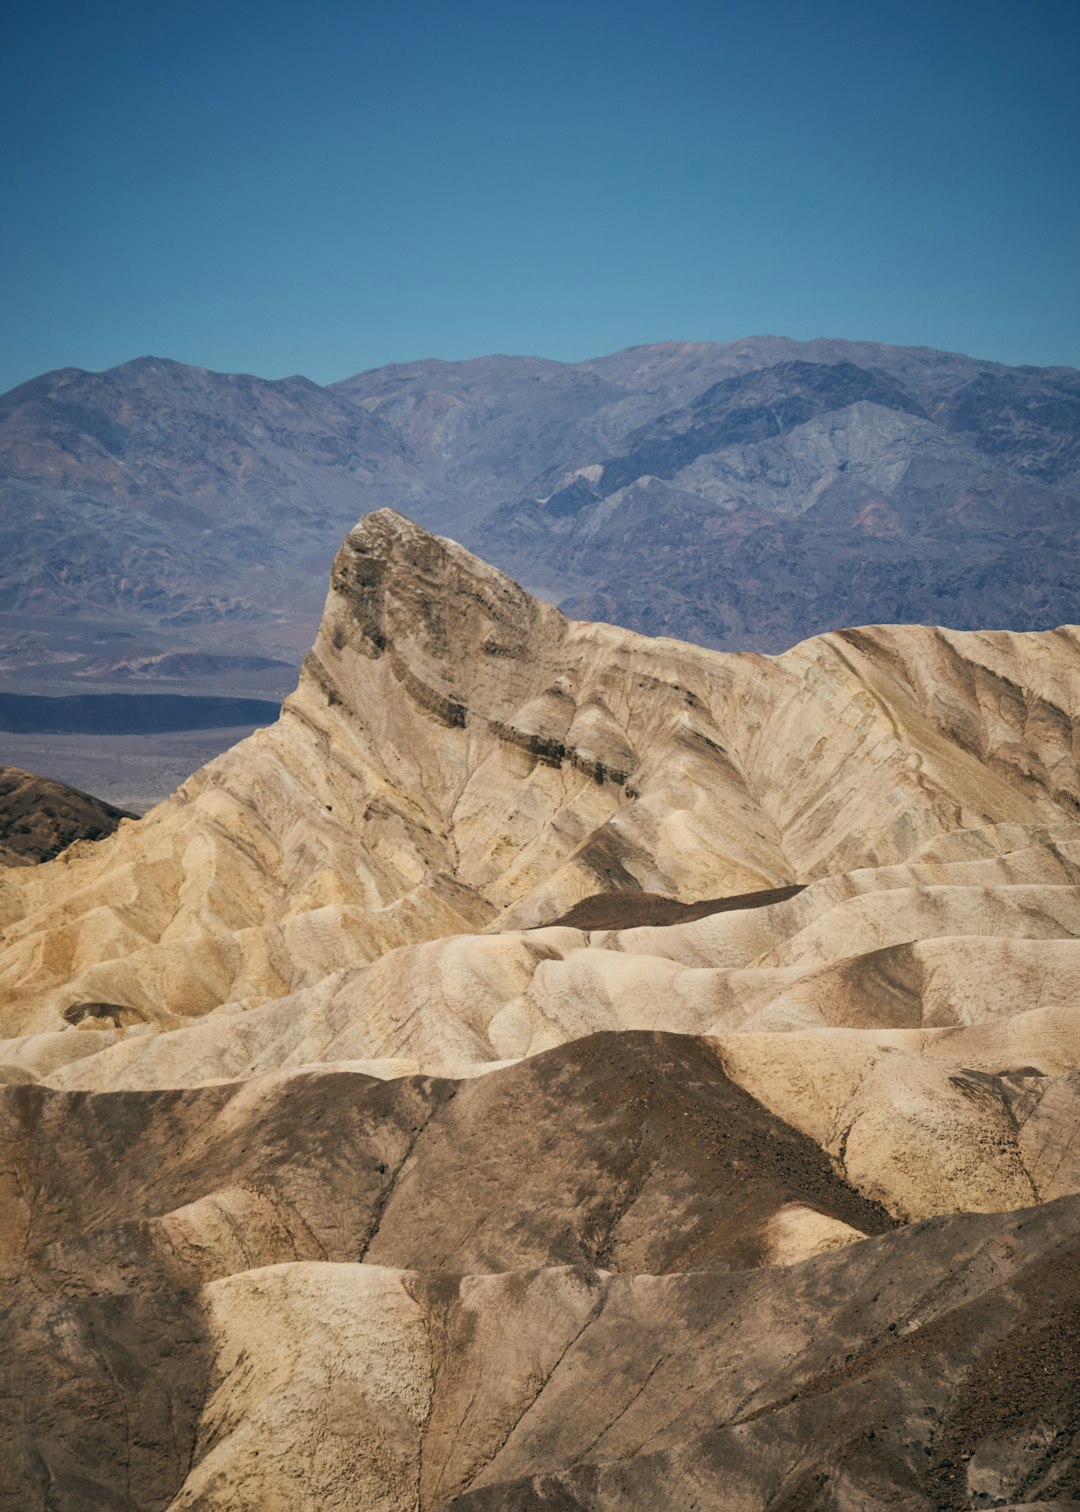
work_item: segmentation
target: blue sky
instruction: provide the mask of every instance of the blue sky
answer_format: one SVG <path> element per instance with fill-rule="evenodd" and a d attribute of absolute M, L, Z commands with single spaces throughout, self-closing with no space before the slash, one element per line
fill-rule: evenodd
<path fill-rule="evenodd" d="M 505 351 L 573 359 L 660 339 L 728 339 L 766 331 L 927 344 L 1015 362 L 1080 364 L 1080 6 L 1073 0 L 991 0 L 656 3 L 364 3 L 203 0 L 33 4 L 14 0 L 0 60 L 3 137 L 0 389 L 59 365 L 101 368 L 147 352 L 219 369 L 330 380 L 385 362 Z"/>

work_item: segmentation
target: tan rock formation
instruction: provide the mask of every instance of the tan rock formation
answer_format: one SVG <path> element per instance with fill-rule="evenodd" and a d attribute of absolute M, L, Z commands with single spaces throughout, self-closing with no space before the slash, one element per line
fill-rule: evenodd
<path fill-rule="evenodd" d="M 275 998 L 402 944 L 490 927 L 534 926 L 598 889 L 637 888 L 691 900 L 903 861 L 944 832 L 1006 824 L 1062 830 L 1080 812 L 1080 771 L 1073 738 L 1080 694 L 1080 636 L 1075 630 L 1022 636 L 891 627 L 819 637 L 778 658 L 715 654 L 598 625 L 574 624 L 462 550 L 383 510 L 352 531 L 336 560 L 320 636 L 279 722 L 212 762 L 146 818 L 88 854 L 77 846 L 50 869 L 3 877 L 0 911 L 6 929 L 0 979 L 8 1030 L 49 1029 L 72 1001 L 116 1000 L 150 1019 Z"/>
<path fill-rule="evenodd" d="M 956 1508 L 1080 1496 L 1076 1288 L 1080 1273 L 1080 637 L 881 627 L 822 636 L 776 658 L 721 654 L 568 620 L 465 552 L 385 511 L 361 521 L 338 554 L 319 640 L 278 723 L 225 754 L 139 823 L 0 880 L 0 1283 L 10 1304 L 17 1426 L 0 1504 L 14 1507 L 502 1509 L 718 1506 L 735 1509 Z"/>

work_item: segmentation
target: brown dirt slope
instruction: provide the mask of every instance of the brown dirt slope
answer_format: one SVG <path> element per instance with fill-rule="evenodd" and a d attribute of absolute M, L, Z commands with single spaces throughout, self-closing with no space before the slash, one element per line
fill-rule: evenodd
<path fill-rule="evenodd" d="M 27 865 L 51 860 L 77 839 L 97 840 L 113 834 L 122 819 L 138 817 L 72 787 L 11 766 L 0 766 L 0 865 Z"/>
<path fill-rule="evenodd" d="M 708 1041 L 672 1034 L 596 1034 L 475 1080 L 461 1082 L 417 1077 L 385 1082 L 354 1073 L 318 1073 L 175 1092 L 64 1094 L 28 1085 L 0 1088 L 0 1150 L 15 1193 L 35 1196 L 9 1203 L 0 1254 L 0 1273 L 87 1290 L 141 1290 L 209 1281 L 236 1268 L 312 1259 L 471 1273 L 588 1264 L 615 1271 L 659 1273 L 700 1268 L 741 1269 L 770 1261 L 770 1221 L 788 1206 L 806 1207 L 830 1221 L 840 1241 L 888 1231 L 896 1222 L 837 1173 L 822 1150 L 732 1083 Z M 222 1244 L 220 1225 L 230 1223 L 243 1243 Z"/>
<path fill-rule="evenodd" d="M 658 1277 L 616 1275 L 586 1266 L 469 1276 L 308 1262 L 245 1272 L 194 1290 L 42 1298 L 24 1288 L 4 1316 L 8 1345 L 17 1340 L 22 1371 L 2 1376 L 9 1435 L 0 1467 L 0 1508 L 49 1509 L 317 1509 L 397 1508 L 427 1512 L 446 1507 L 524 1512 L 674 1507 L 731 1512 L 871 1512 L 884 1506 L 938 1512 L 1048 1503 L 1064 1512 L 1080 1494 L 1080 1363 L 1076 1311 L 1080 1261 L 1080 1198 L 1014 1214 L 962 1215 L 920 1224 L 789 1267 L 731 1273 L 702 1271 Z"/>

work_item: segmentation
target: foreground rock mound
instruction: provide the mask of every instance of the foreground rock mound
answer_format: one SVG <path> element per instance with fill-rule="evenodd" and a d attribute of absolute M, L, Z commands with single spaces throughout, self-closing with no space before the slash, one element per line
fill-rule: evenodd
<path fill-rule="evenodd" d="M 31 1246 L 37 1279 L 101 1288 L 125 1291 L 215 1279 L 237 1267 L 304 1259 L 357 1260 L 403 1268 L 479 1272 L 586 1264 L 627 1272 L 749 1268 L 889 1230 L 896 1221 L 839 1175 L 817 1144 L 779 1119 L 727 1078 L 715 1046 L 695 1037 L 632 1033 L 595 1035 L 468 1082 L 413 1077 L 388 1081 L 337 1071 L 198 1089 L 92 1097 L 11 1086 L 0 1095 L 3 1146 L 17 1186 L 37 1193 L 35 1205 L 11 1205 L 4 1254 L 19 1262 Z M 220 1242 L 231 1227 L 235 1241 L 223 1252 Z"/>
<path fill-rule="evenodd" d="M 196 1289 L 57 1297 L 25 1288 L 5 1318 L 21 1348 L 20 1397 L 0 1483 L 8 1507 L 208 1508 L 252 1512 L 267 1508 L 632 1508 L 671 1506 L 773 1509 L 898 1506 L 933 1510 L 1050 1503 L 1063 1512 L 1080 1492 L 1076 1417 L 1080 1201 L 1072 1199 L 1019 1215 L 957 1215 L 779 1269 L 632 1277 L 581 1266 L 468 1276 L 311 1260 L 239 1272 Z"/>
<path fill-rule="evenodd" d="M 779 657 L 729 656 L 568 620 L 462 550 L 385 511 L 361 521 L 338 555 L 319 639 L 278 722 L 219 758 L 136 826 L 3 878 L 0 1247 L 10 1434 L 0 1505 L 23 1509 L 340 1509 L 720 1507 L 737 1511 L 1067 1505 L 1080 1494 L 1080 764 L 1080 638 L 1075 630 L 1025 636 L 882 626 L 821 637 Z"/>

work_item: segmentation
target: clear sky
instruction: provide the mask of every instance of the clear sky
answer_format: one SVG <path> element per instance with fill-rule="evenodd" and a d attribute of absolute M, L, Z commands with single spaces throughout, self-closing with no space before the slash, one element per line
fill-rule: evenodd
<path fill-rule="evenodd" d="M 928 344 L 1012 362 L 1080 363 L 1080 0 L 710 0 L 544 0 L 413 0 L 413 4 L 283 0 L 14 0 L 7 12 L 0 62 L 4 154 L 0 246 L 0 389 L 62 364 L 102 368 L 148 352 L 219 369 L 330 380 L 386 362 L 510 351 L 573 359 L 660 339 L 727 339 L 764 332 Z"/>

